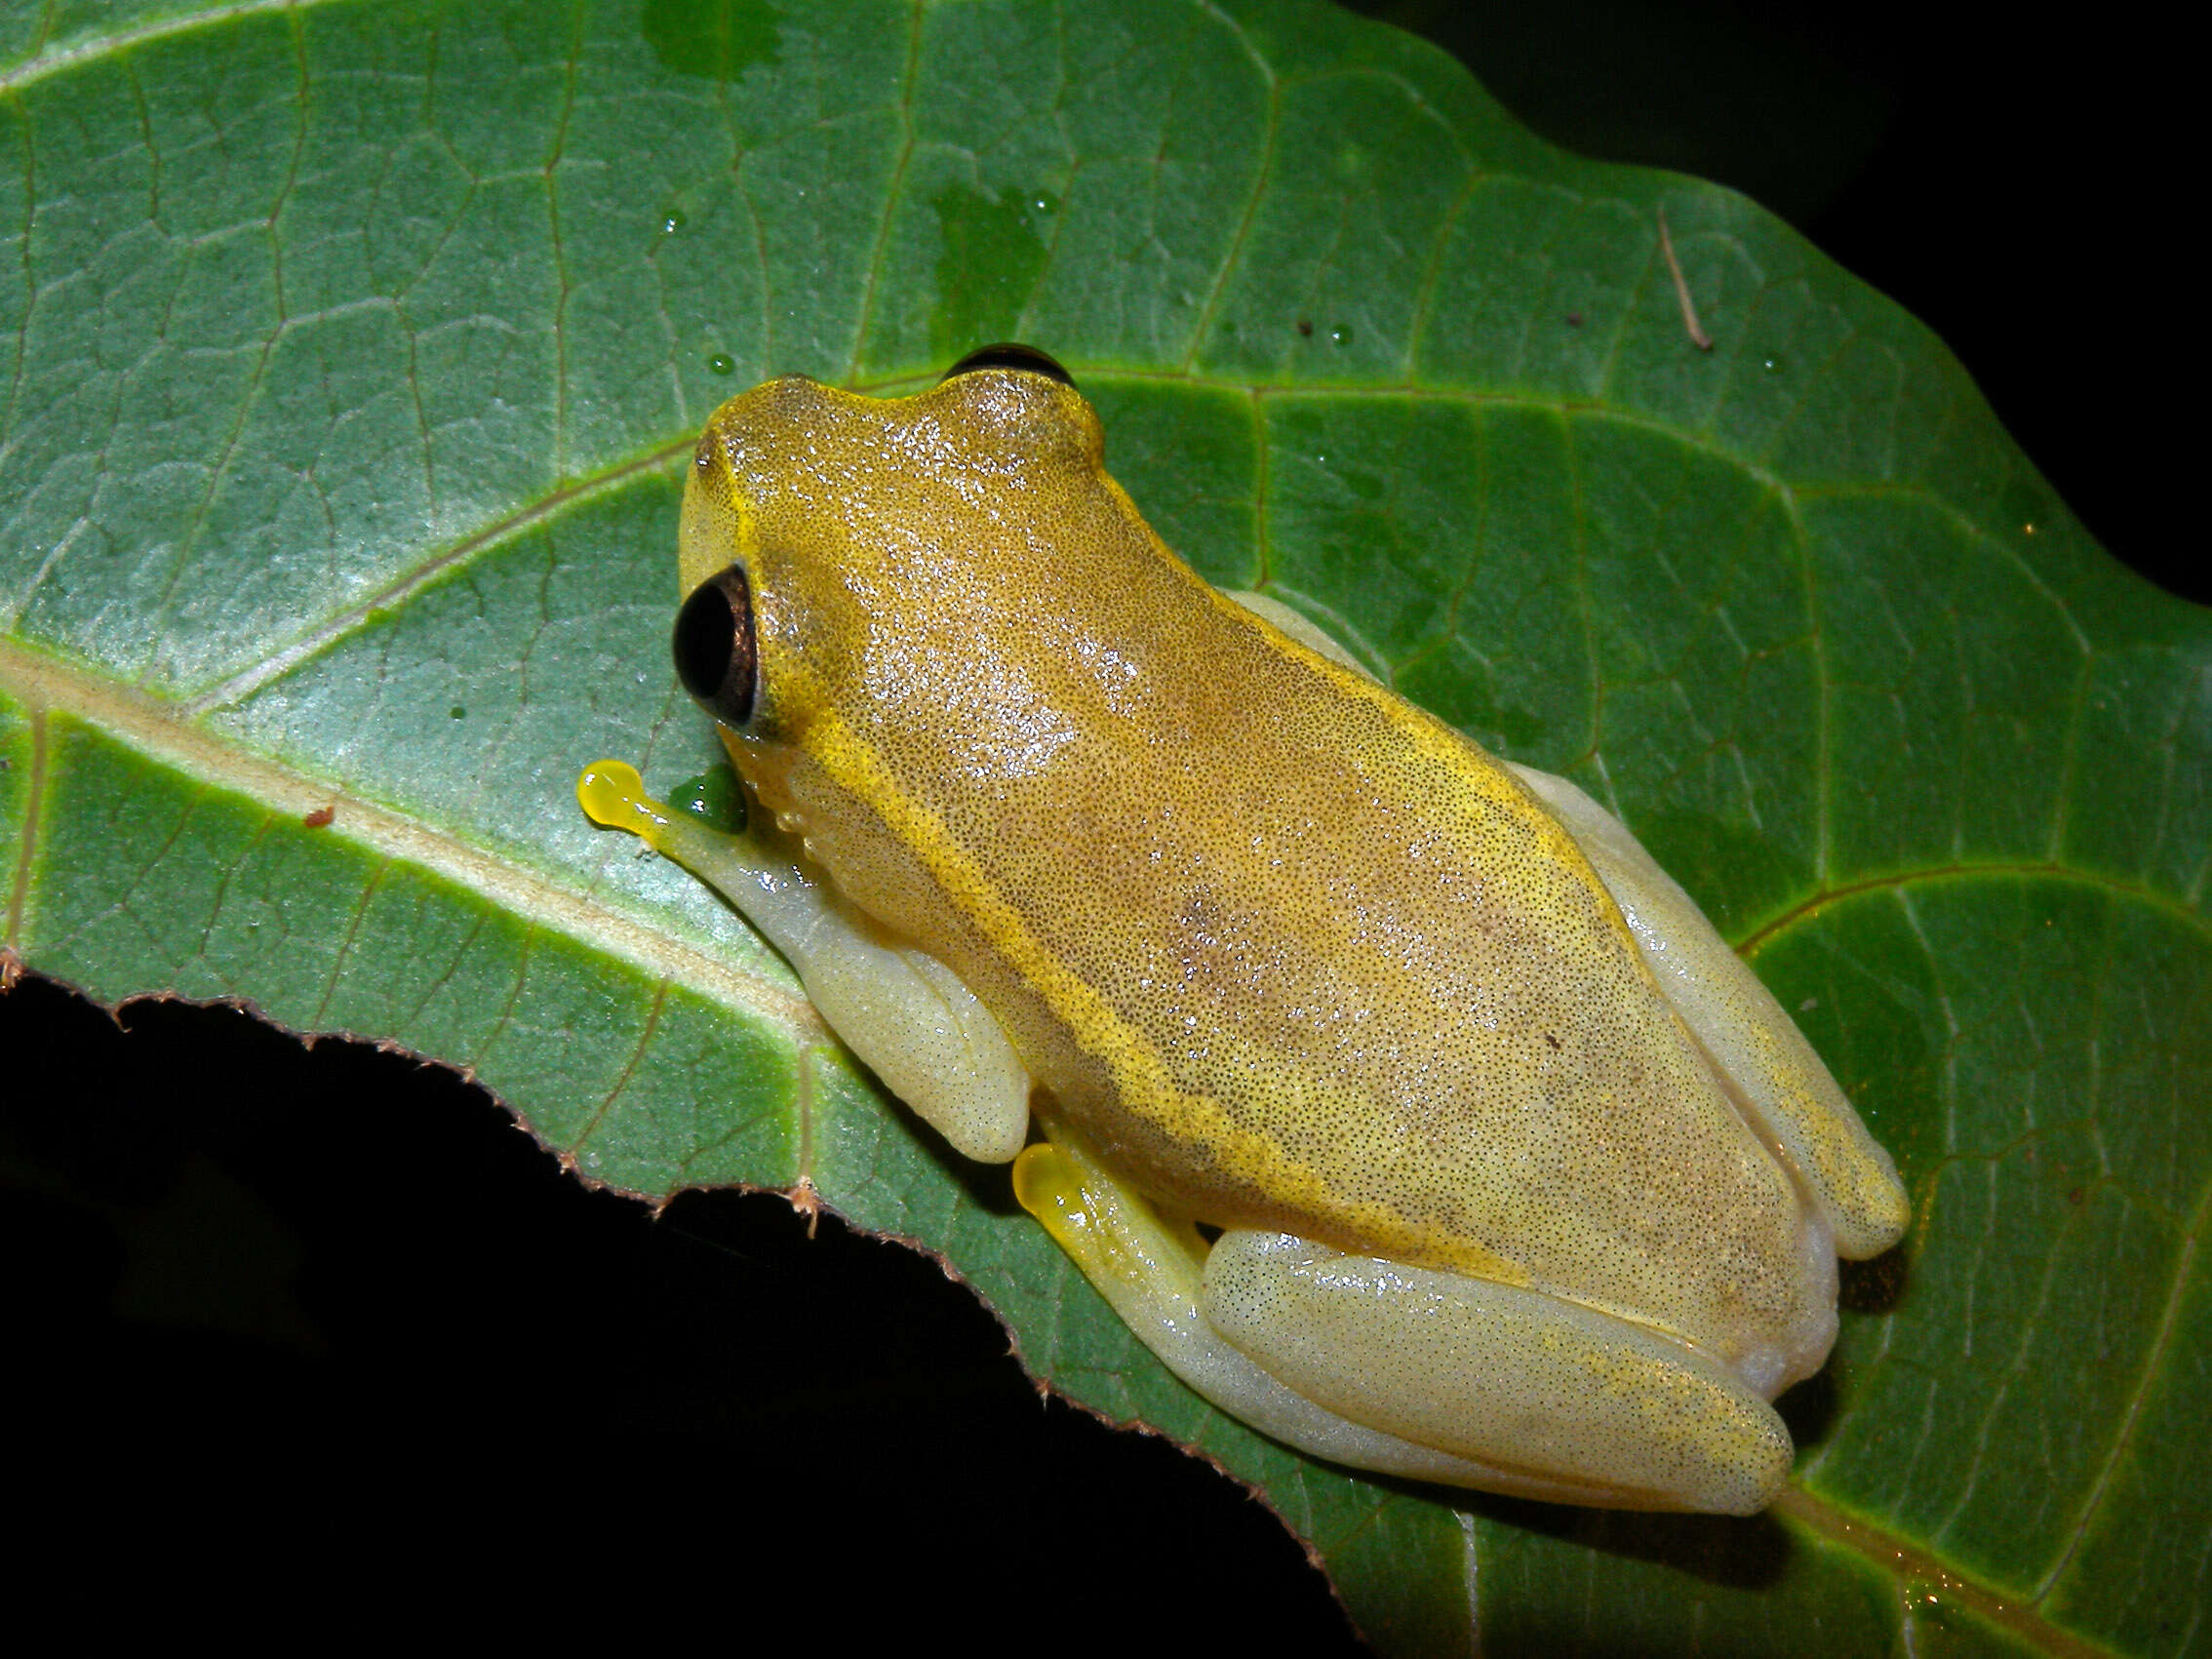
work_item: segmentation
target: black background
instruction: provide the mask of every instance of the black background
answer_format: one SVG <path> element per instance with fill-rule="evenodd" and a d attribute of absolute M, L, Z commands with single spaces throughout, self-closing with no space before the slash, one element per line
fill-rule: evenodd
<path fill-rule="evenodd" d="M 340 1041 L 305 1047 L 235 1011 L 139 1003 L 110 1016 L 33 979 L 0 1002 L 0 1198 L 18 1425 L 15 1490 L 61 1548 L 179 1586 L 180 1605 L 222 1610 L 317 1588 L 361 1619 L 610 1620 L 651 1639 L 740 1631 L 811 1644 L 887 1618 L 919 1636 L 966 1625 L 974 1640 L 1082 1647 L 1120 1632 L 1194 1644 L 1348 1645 L 1351 1635 L 1295 1545 L 1244 1492 L 1157 1439 L 1111 1433 L 1075 1409 L 1038 1401 L 993 1320 L 924 1256 L 822 1224 L 815 1238 L 778 1198 L 686 1194 L 660 1215 L 573 1183 L 488 1098 L 446 1072 Z M 1745 5 L 1574 4 L 1372 7 L 1441 38 L 1537 131 L 1587 153 L 1675 167 L 1746 188 L 1945 336 L 2061 495 L 2113 552 L 2181 591 L 2207 598 L 2201 533 L 2175 535 L 2183 430 L 2166 388 L 2194 358 L 2195 286 L 2183 289 L 2174 227 L 2192 218 L 2163 124 L 2179 106 L 2172 49 L 2118 10 L 2077 17 L 2065 33 L 1955 29 L 1940 8 L 1835 8 L 1825 17 Z"/>

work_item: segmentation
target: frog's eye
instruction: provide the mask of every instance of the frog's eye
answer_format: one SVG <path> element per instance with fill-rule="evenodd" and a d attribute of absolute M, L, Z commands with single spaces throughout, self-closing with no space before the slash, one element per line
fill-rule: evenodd
<path fill-rule="evenodd" d="M 672 652 L 677 675 L 689 693 L 716 718 L 732 727 L 744 727 L 751 719 L 756 695 L 757 649 L 749 583 L 743 569 L 734 563 L 693 590 L 679 611 L 672 634 Z"/>
<path fill-rule="evenodd" d="M 940 384 L 959 375 L 983 370 L 1002 369 L 1039 374 L 1073 389 L 1076 383 L 1069 372 L 1048 354 L 1029 345 L 1010 341 L 989 345 L 968 354 L 954 365 L 940 379 Z"/>

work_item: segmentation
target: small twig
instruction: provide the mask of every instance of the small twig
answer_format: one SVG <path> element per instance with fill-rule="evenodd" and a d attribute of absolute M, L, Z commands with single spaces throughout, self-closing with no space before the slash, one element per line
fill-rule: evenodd
<path fill-rule="evenodd" d="M 1661 251 L 1671 275 L 1686 333 L 1692 341 L 1700 350 L 1712 351 L 1714 342 L 1701 327 L 1687 284 L 1673 246 L 1663 206 L 1656 211 Z"/>

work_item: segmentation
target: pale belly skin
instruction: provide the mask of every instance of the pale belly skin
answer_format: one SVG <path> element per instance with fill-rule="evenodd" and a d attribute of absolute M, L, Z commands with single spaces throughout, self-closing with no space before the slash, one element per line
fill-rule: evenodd
<path fill-rule="evenodd" d="M 635 828 L 726 892 L 794 963 L 824 1017 L 888 1085 L 969 1157 L 1019 1160 L 1015 1189 L 1138 1335 L 1202 1395 L 1269 1434 L 1346 1464 L 1565 1502 L 1752 1513 L 1779 1491 L 1793 1448 L 1768 1400 L 1823 1363 L 1836 1333 L 1836 1257 L 1874 1255 L 1902 1235 L 1909 1209 L 1893 1167 L 1785 1012 L 1627 831 L 1569 783 L 1507 765 L 1384 689 L 1294 613 L 1209 588 L 1164 547 L 1102 469 L 1096 417 L 1073 387 L 1020 366 L 979 368 L 911 400 L 870 400 L 787 377 L 732 400 L 709 423 L 686 495 L 681 571 L 687 594 L 736 568 L 738 660 L 679 661 L 763 810 L 746 836 L 726 838 L 656 809 L 626 768 L 593 768 L 580 793 L 595 818 Z M 689 612 L 692 627 L 725 626 L 719 600 Z"/>

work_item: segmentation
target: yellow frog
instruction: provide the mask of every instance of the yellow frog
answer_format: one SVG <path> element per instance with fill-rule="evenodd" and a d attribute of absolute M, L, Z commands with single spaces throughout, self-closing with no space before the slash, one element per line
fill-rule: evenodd
<path fill-rule="evenodd" d="M 876 400 L 786 375 L 726 403 L 697 445 L 683 507 L 675 660 L 762 810 L 733 838 L 658 806 L 619 762 L 587 770 L 578 794 L 594 819 L 633 829 L 719 889 L 792 961 L 823 1017 L 887 1086 L 969 1158 L 1015 1162 L 1015 1191 L 1140 1338 L 1212 1403 L 1289 1444 L 1356 1468 L 1570 1503 L 1752 1514 L 1778 1494 L 1793 1447 L 1768 1400 L 1824 1363 L 1836 1334 L 1837 1256 L 1873 1256 L 1901 1237 L 1910 1209 L 1896 1171 L 1786 1013 L 1625 828 L 1569 782 L 1501 761 L 1376 683 L 1315 627 L 1269 599 L 1216 592 L 1168 551 L 1103 468 L 1101 424 L 1063 370 L 1040 352 L 1007 345 L 975 354 L 920 396 Z"/>

